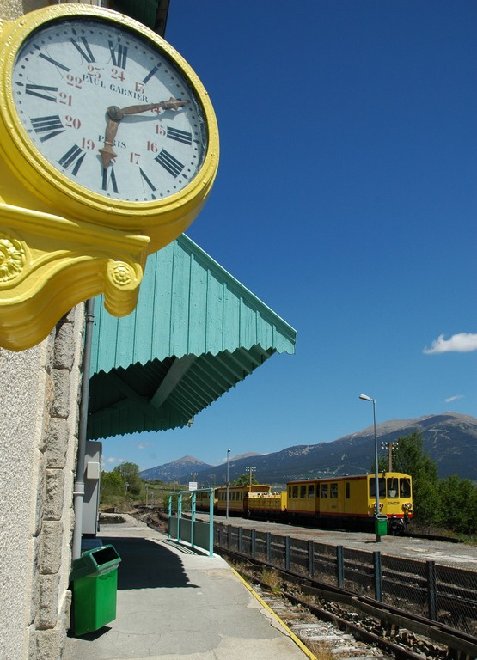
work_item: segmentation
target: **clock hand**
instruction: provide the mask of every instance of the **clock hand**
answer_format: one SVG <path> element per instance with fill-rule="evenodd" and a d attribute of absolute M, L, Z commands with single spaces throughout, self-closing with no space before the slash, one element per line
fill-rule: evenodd
<path fill-rule="evenodd" d="M 107 124 L 106 125 L 105 139 L 103 148 L 99 150 L 101 155 L 101 161 L 104 168 L 107 168 L 111 162 L 112 159 L 116 157 L 116 154 L 113 149 L 113 145 L 115 136 L 116 136 L 119 125 L 119 120 L 112 119 L 108 112 Z"/>
<path fill-rule="evenodd" d="M 108 117 L 115 121 L 119 122 L 126 115 L 143 113 L 151 110 L 162 109 L 172 109 L 176 110 L 186 105 L 188 101 L 177 100 L 172 97 L 167 101 L 163 101 L 156 103 L 130 106 L 119 108 L 116 106 L 112 106 L 108 107 L 107 112 Z"/>
<path fill-rule="evenodd" d="M 177 100 L 172 97 L 167 101 L 163 101 L 156 103 L 137 105 L 120 108 L 117 106 L 112 106 L 108 107 L 106 112 L 107 118 L 104 146 L 100 149 L 101 159 L 103 167 L 108 167 L 112 160 L 117 155 L 113 150 L 113 143 L 119 127 L 119 122 L 127 115 L 137 114 L 158 109 L 178 109 L 186 105 L 188 101 Z"/>

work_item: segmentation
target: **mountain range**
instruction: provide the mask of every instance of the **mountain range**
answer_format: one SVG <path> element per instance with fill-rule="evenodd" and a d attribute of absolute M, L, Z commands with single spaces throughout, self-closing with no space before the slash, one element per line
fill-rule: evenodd
<path fill-rule="evenodd" d="M 230 481 L 244 474 L 251 465 L 255 468 L 254 477 L 260 483 L 283 485 L 289 480 L 334 475 L 369 473 L 374 459 L 374 427 L 370 426 L 364 430 L 345 436 L 334 441 L 315 444 L 298 444 L 270 454 L 246 454 L 229 460 Z M 422 434 L 424 452 L 436 462 L 439 476 L 444 477 L 454 474 L 477 482 L 477 419 L 471 416 L 455 413 L 444 413 L 407 420 L 393 420 L 377 425 L 378 448 L 416 431 Z M 200 486 L 219 485 L 226 482 L 227 464 L 212 466 L 191 456 L 185 456 L 178 460 L 142 471 L 139 475 L 146 480 L 178 481 L 182 483 L 198 481 Z"/>

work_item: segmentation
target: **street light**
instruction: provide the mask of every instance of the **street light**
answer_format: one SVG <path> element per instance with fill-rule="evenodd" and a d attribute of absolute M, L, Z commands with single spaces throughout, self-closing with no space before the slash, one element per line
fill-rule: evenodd
<path fill-rule="evenodd" d="M 253 466 L 249 467 L 245 467 L 247 468 L 245 469 L 249 471 L 249 492 L 253 491 L 252 490 L 252 475 L 255 471 L 257 469 Z"/>
<path fill-rule="evenodd" d="M 380 511 L 379 494 L 379 485 L 378 462 L 378 448 L 377 441 L 376 418 L 376 400 L 373 398 L 365 394 L 360 394 L 359 399 L 372 402 L 373 406 L 374 435 L 375 443 L 375 498 L 376 502 L 375 505 L 375 521 L 376 541 L 379 542 L 381 541 L 381 537 L 378 531 L 378 516 Z"/>
<path fill-rule="evenodd" d="M 230 449 L 227 449 L 227 476 L 226 487 L 227 485 L 226 494 L 226 519 L 230 518 L 229 517 L 229 494 L 230 482 L 229 475 L 230 477 L 229 469 L 229 465 Z"/>

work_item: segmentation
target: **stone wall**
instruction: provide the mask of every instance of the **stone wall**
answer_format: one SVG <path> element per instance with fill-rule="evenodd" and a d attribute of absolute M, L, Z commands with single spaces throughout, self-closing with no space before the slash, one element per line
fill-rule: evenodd
<path fill-rule="evenodd" d="M 0 656 L 2 660 L 41 659 L 60 659 L 69 620 L 70 594 L 68 589 L 71 558 L 71 537 L 74 520 L 72 496 L 77 444 L 84 323 L 84 305 L 79 305 L 61 320 L 45 341 L 30 350 L 17 353 L 0 349 L 0 530 Z"/>
<path fill-rule="evenodd" d="M 69 626 L 70 593 L 68 589 L 71 560 L 71 538 L 74 521 L 73 507 L 73 485 L 76 456 L 84 322 L 84 307 L 82 303 L 69 313 L 40 345 L 17 353 L 0 349 L 0 660 L 46 659 L 55 660 L 61 657 L 66 631 Z M 0 0 L 0 19 L 12 20 L 28 12 L 54 3 L 47 0 Z M 97 0 L 85 0 L 90 5 L 102 4 Z"/>

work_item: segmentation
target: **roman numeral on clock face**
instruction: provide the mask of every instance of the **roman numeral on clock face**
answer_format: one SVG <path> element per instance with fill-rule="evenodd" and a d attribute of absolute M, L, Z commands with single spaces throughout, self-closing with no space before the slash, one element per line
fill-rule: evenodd
<path fill-rule="evenodd" d="M 54 87 L 32 84 L 26 84 L 25 93 L 28 95 L 36 96 L 45 100 L 57 102 L 56 95 L 52 94 L 58 92 L 58 88 Z"/>
<path fill-rule="evenodd" d="M 161 65 L 161 63 L 159 63 L 153 67 L 144 78 L 143 81 L 144 84 L 148 82 L 157 72 L 159 69 Z"/>
<path fill-rule="evenodd" d="M 34 47 L 37 51 L 40 51 L 38 56 L 41 58 L 65 71 L 71 71 L 68 67 L 49 56 L 42 52 L 41 51 L 39 46 L 35 44 Z"/>
<path fill-rule="evenodd" d="M 115 47 L 113 41 L 109 40 L 108 39 L 108 43 L 111 54 L 113 66 L 119 67 L 124 70 L 126 67 L 127 51 L 127 47 L 119 44 Z"/>
<path fill-rule="evenodd" d="M 143 179 L 150 189 L 151 189 L 152 193 L 156 192 L 156 188 L 144 171 L 141 167 L 139 167 L 139 171 Z M 155 195 L 154 194 L 152 194 L 152 198 L 155 199 Z"/>
<path fill-rule="evenodd" d="M 88 42 L 84 36 L 79 39 L 70 39 L 71 42 L 85 60 L 90 64 L 95 62 L 95 59 L 91 50 Z"/>
<path fill-rule="evenodd" d="M 107 192 L 111 188 L 114 193 L 118 193 L 119 192 L 115 175 L 113 168 L 108 168 L 102 167 L 102 183 L 101 187 L 103 191 Z"/>
<path fill-rule="evenodd" d="M 161 151 L 155 159 L 161 166 L 175 178 L 179 175 L 184 167 L 185 166 L 173 156 L 166 150 L 162 149 Z"/>
<path fill-rule="evenodd" d="M 83 162 L 85 156 L 85 152 L 79 147 L 75 144 L 58 160 L 59 164 L 66 169 L 69 169 L 70 165 L 74 165 L 71 173 L 76 176 Z"/>
<path fill-rule="evenodd" d="M 167 126 L 167 137 L 182 143 L 187 144 L 192 144 L 192 132 L 180 130 L 173 127 Z"/>
<path fill-rule="evenodd" d="M 65 128 L 58 114 L 44 117 L 31 118 L 31 123 L 35 132 L 40 135 L 40 142 L 44 142 L 58 135 L 63 132 Z"/>

